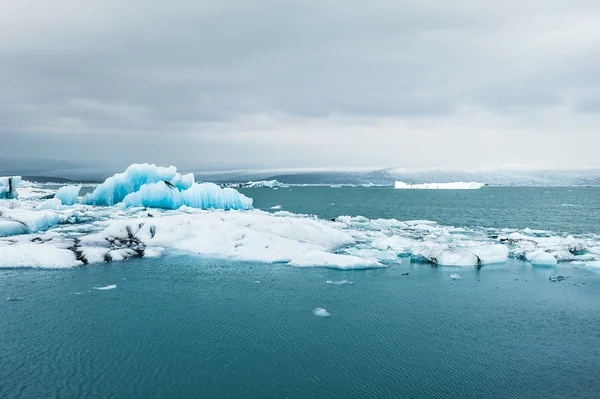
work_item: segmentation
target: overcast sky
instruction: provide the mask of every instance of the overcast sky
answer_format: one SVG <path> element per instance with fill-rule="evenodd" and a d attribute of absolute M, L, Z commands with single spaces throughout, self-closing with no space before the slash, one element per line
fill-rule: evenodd
<path fill-rule="evenodd" d="M 168 0 L 3 0 L 0 15 L 0 145 L 3 157 L 42 158 L 122 164 L 143 161 L 207 168 L 352 167 L 491 167 L 512 164 L 579 167 L 600 165 L 600 1 L 596 0 L 436 0 L 394 1 Z"/>

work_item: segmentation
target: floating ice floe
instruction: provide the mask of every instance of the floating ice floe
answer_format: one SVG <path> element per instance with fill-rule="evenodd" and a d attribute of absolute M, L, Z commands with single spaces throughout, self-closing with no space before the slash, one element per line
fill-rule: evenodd
<path fill-rule="evenodd" d="M 327 317 L 331 315 L 326 309 L 322 308 L 316 308 L 312 311 L 315 316 L 322 317 Z"/>
<path fill-rule="evenodd" d="M 343 216 L 330 220 L 282 211 L 272 213 L 251 209 L 253 200 L 230 188 L 223 189 L 211 183 L 195 184 L 193 175 L 180 175 L 174 167 L 163 168 L 145 164 L 133 165 L 124 172 L 108 179 L 78 204 L 79 186 L 68 187 L 43 196 L 38 192 L 34 195 L 0 201 L 0 257 L 0 267 L 46 267 L 57 268 L 183 253 L 216 258 L 286 264 L 298 267 L 327 267 L 341 269 L 377 268 L 399 263 L 403 259 L 443 266 L 478 267 L 505 262 L 510 258 L 523 260 L 535 265 L 553 266 L 558 263 L 575 262 L 591 267 L 600 264 L 600 237 L 593 235 L 574 236 L 548 231 L 445 226 L 426 220 L 369 219 L 361 216 Z M 49 190 L 32 183 L 22 183 L 17 189 Z"/>
<path fill-rule="evenodd" d="M 117 286 L 115 285 L 108 285 L 106 286 L 101 286 L 93 287 L 94 290 L 103 290 L 101 291 L 116 289 Z"/>
<path fill-rule="evenodd" d="M 409 184 L 401 181 L 396 181 L 394 188 L 397 189 L 440 189 L 463 190 L 470 190 L 479 189 L 485 186 L 485 183 L 471 182 L 462 182 L 440 183 Z"/>
<path fill-rule="evenodd" d="M 341 285 L 354 284 L 354 282 L 346 280 L 337 281 L 327 280 L 326 283 L 328 284 L 337 285 Z"/>

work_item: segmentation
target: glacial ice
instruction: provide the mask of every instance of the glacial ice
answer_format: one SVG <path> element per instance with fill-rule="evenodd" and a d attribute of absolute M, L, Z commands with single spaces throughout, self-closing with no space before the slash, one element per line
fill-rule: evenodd
<path fill-rule="evenodd" d="M 476 267 L 505 262 L 510 258 L 527 261 L 534 265 L 551 265 L 571 262 L 591 266 L 600 263 L 600 236 L 588 235 L 573 236 L 549 231 L 445 226 L 426 220 L 371 219 L 360 216 L 340 216 L 331 220 L 277 210 L 273 213 L 251 209 L 253 200 L 230 188 L 223 189 L 211 183 L 196 184 L 192 175 L 179 175 L 174 168 L 161 168 L 150 165 L 132 165 L 126 172 L 109 178 L 88 197 L 88 201 L 117 205 L 108 207 L 76 203 L 78 187 L 63 190 L 64 196 L 47 186 L 32 184 L 17 189 L 27 189 L 27 200 L 19 193 L 19 200 L 0 201 L 0 242 L 0 267 L 71 267 L 86 264 L 122 261 L 135 257 L 156 257 L 179 253 L 195 254 L 199 256 L 271 263 L 283 263 L 298 267 L 325 267 L 341 269 L 376 268 L 411 260 L 446 266 Z M 56 194 L 54 199 L 41 200 L 48 194 Z"/>
<path fill-rule="evenodd" d="M 479 189 L 485 186 L 485 183 L 471 182 L 462 182 L 440 183 L 409 184 L 401 181 L 396 181 L 394 189 L 442 189 L 463 190 L 470 189 L 468 190 Z"/>
<path fill-rule="evenodd" d="M 17 186 L 21 183 L 21 176 L 10 176 L 6 177 L 0 177 L 0 199 L 14 199 L 18 198 Z"/>
<path fill-rule="evenodd" d="M 167 182 L 178 190 L 184 190 L 190 188 L 194 182 L 194 178 L 193 174 L 181 175 L 174 166 L 166 167 L 159 167 L 155 165 L 145 164 L 133 164 L 127 168 L 125 172 L 116 174 L 108 179 L 97 187 L 92 193 L 85 195 L 82 201 L 84 204 L 91 205 L 111 206 L 123 201 L 126 196 L 139 190 L 143 186 L 147 184 L 162 182 Z"/>
<path fill-rule="evenodd" d="M 81 185 L 71 185 L 65 186 L 60 188 L 55 195 L 54 198 L 59 199 L 63 205 L 74 205 L 77 201 L 78 196 L 81 189 Z"/>
<path fill-rule="evenodd" d="M 180 191 L 175 187 L 167 184 L 162 181 L 157 183 L 143 185 L 139 191 L 130 194 L 125 197 L 120 205 L 123 207 L 133 207 L 140 206 L 165 209 L 177 209 L 185 205 L 190 208 L 207 209 L 222 209 L 226 210 L 235 209 L 252 209 L 252 199 L 248 198 L 232 188 L 221 188 L 215 184 L 211 183 L 194 184 L 186 190 Z"/>

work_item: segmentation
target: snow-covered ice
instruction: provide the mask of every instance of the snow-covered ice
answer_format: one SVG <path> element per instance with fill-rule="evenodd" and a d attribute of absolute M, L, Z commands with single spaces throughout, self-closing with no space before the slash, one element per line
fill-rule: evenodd
<path fill-rule="evenodd" d="M 462 182 L 440 183 L 409 184 L 401 181 L 396 181 L 394 189 L 442 189 L 463 190 L 470 189 L 468 190 L 479 189 L 485 186 L 485 183 L 471 182 Z"/>
<path fill-rule="evenodd" d="M 337 285 L 341 285 L 354 284 L 354 282 L 346 280 L 342 280 L 338 281 L 327 280 L 326 283 L 328 284 Z"/>

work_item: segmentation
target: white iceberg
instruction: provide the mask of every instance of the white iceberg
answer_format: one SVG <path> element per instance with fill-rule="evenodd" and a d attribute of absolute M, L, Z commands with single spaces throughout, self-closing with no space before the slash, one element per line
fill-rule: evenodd
<path fill-rule="evenodd" d="M 41 231 L 55 225 L 59 222 L 59 216 L 53 212 L 45 210 L 33 211 L 35 210 L 13 209 L 0 207 L 0 237 L 4 237 Z"/>
<path fill-rule="evenodd" d="M 63 205 L 74 205 L 77 201 L 79 193 L 81 189 L 81 185 L 71 185 L 65 186 L 60 188 L 55 195 L 54 198 L 59 199 Z"/>
<path fill-rule="evenodd" d="M 133 164 L 127 168 L 125 172 L 116 174 L 108 179 L 97 187 L 93 192 L 84 196 L 82 203 L 89 205 L 96 205 L 111 206 L 121 202 L 129 194 L 139 191 L 141 187 L 147 184 L 162 182 L 166 182 L 179 190 L 184 190 L 190 188 L 194 182 L 194 178 L 193 174 L 181 175 L 174 166 L 167 167 L 159 167 L 155 165 L 145 164 Z"/>
<path fill-rule="evenodd" d="M 413 256 L 421 257 L 432 263 L 444 266 L 480 266 L 493 264 L 504 263 L 508 260 L 509 252 L 508 248 L 504 245 L 499 244 L 495 245 L 480 245 L 472 247 L 451 247 L 446 244 L 427 243 L 415 246 L 411 250 Z"/>
<path fill-rule="evenodd" d="M 18 198 L 17 187 L 21 182 L 21 176 L 12 176 L 8 177 L 0 177 L 0 199 L 14 199 Z"/>
<path fill-rule="evenodd" d="M 287 186 L 281 183 L 276 180 L 269 180 L 267 181 L 251 181 L 241 185 L 242 187 L 251 188 L 282 188 Z"/>
<path fill-rule="evenodd" d="M 440 183 L 409 184 L 401 181 L 396 181 L 394 189 L 438 189 L 461 190 L 470 190 L 479 189 L 485 186 L 485 183 L 471 182 L 462 182 Z"/>
<path fill-rule="evenodd" d="M 38 210 L 55 210 L 60 209 L 63 205 L 63 204 L 60 199 L 56 198 L 52 198 L 42 202 L 38 205 L 37 205 L 35 209 Z"/>
<path fill-rule="evenodd" d="M 555 266 L 558 262 L 556 258 L 551 254 L 542 250 L 540 250 L 527 254 L 527 259 L 532 265 L 543 266 Z"/>

